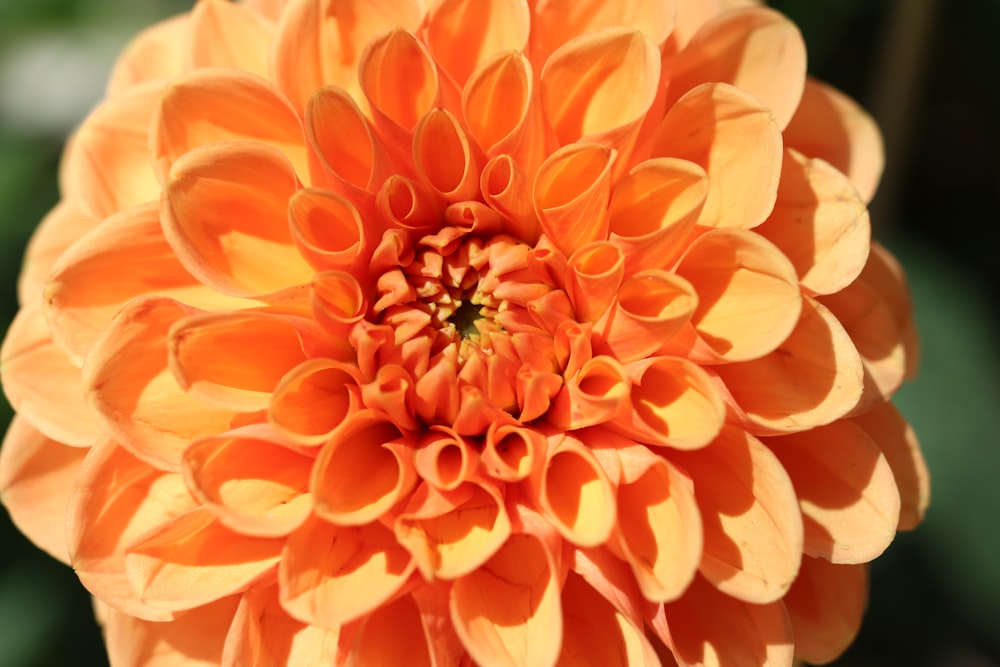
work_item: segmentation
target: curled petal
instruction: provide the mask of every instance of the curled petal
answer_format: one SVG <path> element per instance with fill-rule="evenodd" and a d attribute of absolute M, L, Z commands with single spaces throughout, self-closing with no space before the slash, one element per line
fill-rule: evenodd
<path fill-rule="evenodd" d="M 788 337 L 798 321 L 801 310 L 800 290 L 794 268 L 780 250 L 762 237 L 750 231 L 730 229 L 717 229 L 700 236 L 687 250 L 676 269 L 677 274 L 688 281 L 698 295 L 698 304 L 692 318 L 692 323 L 708 355 L 722 361 L 740 361 L 758 358 L 772 351 Z"/>
<path fill-rule="evenodd" d="M 224 293 L 241 296 L 258 295 L 308 283 L 314 272 L 295 248 L 289 227 L 287 210 L 288 200 L 297 188 L 297 179 L 288 160 L 275 149 L 259 143 L 222 142 L 195 149 L 174 162 L 164 193 L 161 212 L 165 235 L 185 267 L 202 282 Z"/>
<path fill-rule="evenodd" d="M 694 162 L 704 168 L 708 176 L 708 192 L 706 201 L 698 222 L 704 226 L 747 228 L 755 227 L 766 219 L 774 204 L 781 171 L 782 151 L 781 133 L 769 109 L 744 91 L 724 83 L 707 83 L 693 88 L 671 107 L 654 136 L 651 156 L 656 157 L 677 157 Z"/>
<path fill-rule="evenodd" d="M 353 413 L 334 433 L 317 457 L 310 487 L 314 497 L 317 514 L 332 522 L 343 525 L 361 525 L 379 518 L 409 493 L 416 481 L 412 449 L 403 442 L 400 430 L 384 417 L 370 410 Z M 358 479 L 366 480 L 362 486 L 358 486 Z"/>
<path fill-rule="evenodd" d="M 527 3 L 517 0 L 439 0 L 432 4 L 425 19 L 424 38 L 434 59 L 449 76 L 460 86 L 464 85 L 469 76 L 478 65 L 498 51 L 521 51 L 526 45 L 531 21 Z M 463 39 L 456 39 L 456 35 L 462 35 Z"/>
<path fill-rule="evenodd" d="M 406 550 L 397 543 L 390 529 L 377 522 L 356 526 L 336 526 L 314 516 L 288 537 L 278 570 L 282 605 L 288 613 L 302 622 L 327 628 L 335 628 L 358 618 L 380 607 L 397 594 L 414 570 L 414 562 Z"/>
<path fill-rule="evenodd" d="M 835 565 L 821 559 L 808 557 L 803 559 L 798 578 L 783 599 L 794 631 L 796 656 L 812 664 L 827 664 L 842 654 L 857 635 L 867 603 L 868 579 L 866 565 Z"/>
<path fill-rule="evenodd" d="M 169 520 L 164 524 L 146 533 L 125 549 L 125 569 L 131 587 L 151 606 L 172 611 L 188 610 L 242 591 L 274 568 L 280 557 L 283 540 L 240 535 L 223 527 L 206 508 L 199 508 Z"/>
<path fill-rule="evenodd" d="M 784 130 L 785 145 L 813 158 L 820 158 L 830 163 L 848 177 L 864 201 L 869 202 L 874 195 L 883 171 L 885 157 L 882 137 L 875 120 L 853 100 L 831 86 L 810 78 L 806 82 L 801 101 L 790 123 Z"/>
<path fill-rule="evenodd" d="M 324 327 L 334 339 L 346 339 L 349 330 L 364 317 L 367 307 L 367 301 L 359 283 L 351 274 L 340 271 L 330 271 L 316 274 L 311 281 L 311 290 L 310 303 L 313 315 L 318 324 Z"/>
<path fill-rule="evenodd" d="M 577 321 L 595 321 L 608 309 L 625 275 L 624 255 L 619 247 L 607 241 L 597 241 L 580 248 L 569 257 L 566 289 L 577 315 Z"/>
<path fill-rule="evenodd" d="M 76 474 L 88 450 L 80 447 L 69 447 L 47 437 L 33 428 L 24 416 L 15 415 L 0 446 L 0 495 L 13 523 L 40 548 L 62 562 L 69 564 L 66 534 L 66 511 Z"/>
<path fill-rule="evenodd" d="M 414 667 L 430 667 L 434 666 L 432 643 L 437 640 L 429 636 L 423 622 L 419 608 L 411 596 L 404 596 L 379 607 L 362 621 L 347 658 L 352 665 L 406 665 Z"/>
<path fill-rule="evenodd" d="M 96 219 L 102 219 L 125 208 L 159 199 L 160 190 L 148 149 L 149 135 L 149 119 L 159 101 L 163 86 L 162 82 L 155 81 L 132 88 L 120 95 L 105 101 L 89 116 L 77 132 L 62 167 L 67 198 L 72 200 L 85 214 Z"/>
<path fill-rule="evenodd" d="M 527 243 L 535 243 L 539 238 L 539 223 L 531 203 L 526 175 L 509 154 L 501 154 L 490 160 L 483 168 L 480 180 L 480 188 L 484 200 L 490 207 L 499 212 L 505 217 L 504 227 L 506 231 Z"/>
<path fill-rule="evenodd" d="M 162 95 L 152 117 L 150 147 L 158 177 L 166 179 L 174 163 L 183 155 L 198 147 L 225 141 L 253 141 L 268 145 L 278 151 L 293 163 L 298 174 L 304 178 L 308 172 L 301 124 L 294 110 L 275 87 L 267 80 L 249 73 L 231 69 L 202 68 L 191 72 L 171 82 Z"/>
<path fill-rule="evenodd" d="M 70 246 L 96 226 L 100 222 L 84 214 L 69 200 L 63 199 L 50 210 L 40 223 L 29 240 L 22 261 L 17 287 L 18 303 L 22 306 L 37 298 L 48 279 L 54 265 Z"/>
<path fill-rule="evenodd" d="M 715 438 L 722 426 L 725 415 L 725 405 L 710 377 L 699 366 L 685 359 L 669 357 L 653 357 L 628 364 L 627 369 L 631 382 L 630 409 L 607 425 L 613 430 L 643 443 L 682 449 L 695 449 L 705 446 Z"/>
<path fill-rule="evenodd" d="M 878 405 L 864 413 L 853 417 L 852 421 L 863 429 L 873 439 L 885 456 L 892 471 L 899 492 L 901 503 L 898 530 L 912 530 L 921 522 L 930 500 L 930 480 L 927 466 L 912 428 L 892 404 L 887 402 Z"/>
<path fill-rule="evenodd" d="M 403 512 L 395 521 L 394 528 L 397 541 L 412 554 L 418 568 L 428 581 L 436 578 L 453 579 L 467 574 L 486 562 L 507 540 L 511 532 L 511 524 L 498 489 L 491 484 L 472 481 L 460 485 L 453 490 L 438 490 L 428 485 L 420 486 Z"/>
<path fill-rule="evenodd" d="M 803 523 L 793 485 L 779 461 L 771 451 L 757 439 L 737 427 L 727 426 L 710 446 L 696 452 L 675 454 L 673 460 L 689 474 L 694 483 L 694 493 L 702 515 L 704 530 L 704 548 L 699 572 L 721 591 L 738 599 L 757 604 L 767 603 L 777 600 L 788 590 L 798 571 L 803 549 Z"/>
<path fill-rule="evenodd" d="M 611 166 L 616 156 L 615 151 L 596 144 L 571 144 L 560 149 L 549 156 L 541 166 L 534 183 L 532 198 L 542 230 L 565 256 L 570 256 L 575 249 L 589 242 L 606 239 L 608 232 L 608 207 L 611 185 Z"/>
<path fill-rule="evenodd" d="M 305 188 L 294 193 L 287 204 L 292 236 L 302 255 L 314 266 L 321 270 L 349 270 L 361 262 L 369 239 L 375 236 L 372 223 L 364 220 L 354 205 L 344 198 L 321 189 Z"/>
<path fill-rule="evenodd" d="M 445 109 L 432 109 L 424 115 L 414 130 L 413 143 L 414 162 L 423 179 L 442 197 L 449 202 L 461 202 L 473 199 L 479 194 L 479 178 L 481 158 L 475 154 L 474 148 L 455 117 Z"/>
<path fill-rule="evenodd" d="M 864 203 L 845 176 L 822 160 L 806 158 L 793 150 L 786 150 L 775 206 L 769 218 L 755 230 L 779 247 L 794 265 L 803 287 L 817 294 L 831 294 L 846 287 L 861 272 L 867 258 L 871 231 L 868 213 Z"/>
<path fill-rule="evenodd" d="M 273 29 L 270 23 L 243 5 L 217 0 L 204 0 L 195 5 L 191 13 L 191 64 L 193 68 L 222 67 L 239 68 L 261 76 L 268 76 L 268 49 Z"/>
<path fill-rule="evenodd" d="M 419 425 L 412 414 L 415 398 L 415 383 L 409 371 L 397 364 L 386 364 L 379 367 L 373 379 L 361 385 L 361 397 L 366 407 L 380 411 L 388 417 L 391 422 L 402 429 L 418 429 Z"/>
<path fill-rule="evenodd" d="M 860 357 L 847 333 L 827 308 L 805 296 L 800 318 L 791 334 L 774 352 L 752 361 L 714 366 L 750 428 L 756 433 L 794 432 L 829 423 L 843 416 L 856 406 L 861 396 L 863 384 L 863 369 Z"/>
<path fill-rule="evenodd" d="M 560 589 L 552 554 L 536 536 L 522 533 L 512 536 L 492 558 L 475 571 L 455 581 L 450 593 L 450 614 L 453 625 L 467 651 L 476 663 L 510 667 L 529 664 L 544 667 L 551 667 L 557 660 L 563 636 L 563 616 L 559 597 Z"/>
<path fill-rule="evenodd" d="M 0 348 L 0 375 L 6 397 L 12 407 L 35 427 L 50 438 L 72 446 L 90 446 L 100 434 L 99 424 L 86 402 L 85 384 L 81 382 L 79 369 L 53 341 L 42 312 L 40 300 L 30 300 L 18 313 L 11 324 Z"/>
<path fill-rule="evenodd" d="M 544 463 L 546 455 L 546 439 L 540 432 L 530 427 L 515 423 L 493 423 L 487 432 L 481 456 L 484 468 L 491 477 L 509 482 L 518 481 L 538 472 Z"/>
<path fill-rule="evenodd" d="M 779 128 L 787 126 L 800 101 L 806 77 L 806 49 L 802 37 L 794 23 L 776 11 L 761 6 L 723 13 L 704 25 L 678 54 L 670 78 L 668 104 L 696 85 L 707 82 L 722 82 L 734 85 L 752 94 L 772 111 Z"/>
<path fill-rule="evenodd" d="M 799 433 L 766 439 L 766 443 L 778 458 L 789 475 L 797 493 L 804 520 L 805 535 L 804 550 L 807 555 L 821 557 L 834 563 L 862 563 L 872 560 L 881 554 L 895 536 L 899 516 L 900 498 L 892 472 L 884 455 L 862 429 L 848 421 L 838 422 Z"/>
<path fill-rule="evenodd" d="M 360 404 L 359 396 L 356 388 L 360 380 L 356 368 L 334 360 L 318 358 L 306 361 L 285 375 L 275 389 L 267 411 L 271 423 L 294 441 L 307 445 L 318 445 L 328 440 L 336 428 L 355 412 Z"/>
<path fill-rule="evenodd" d="M 648 268 L 668 268 L 685 247 L 685 242 L 691 232 L 706 201 L 709 185 L 704 169 L 699 164 L 674 158 L 656 158 L 638 164 L 616 184 L 610 203 L 609 240 L 622 248 L 628 273 Z"/>
<path fill-rule="evenodd" d="M 147 81 L 164 81 L 172 79 L 183 73 L 187 59 L 187 50 L 191 32 L 191 22 L 190 13 L 184 13 L 154 24 L 139 33 L 132 39 L 118 57 L 111 72 L 107 89 L 108 97 L 115 97 Z"/>
<path fill-rule="evenodd" d="M 183 458 L 183 475 L 188 486 L 201 502 L 212 511 L 223 525 L 241 534 L 259 537 L 275 537 L 289 534 L 306 519 L 311 509 L 312 500 L 308 493 L 308 485 L 313 459 L 291 449 L 284 444 L 245 428 L 245 432 L 237 431 L 196 441 L 185 450 Z"/>
<path fill-rule="evenodd" d="M 549 421 L 562 428 L 577 429 L 604 423 L 617 418 L 628 407 L 630 387 L 626 372 L 619 362 L 612 357 L 603 355 L 590 359 L 566 380 L 564 386 L 556 396 L 548 415 Z"/>

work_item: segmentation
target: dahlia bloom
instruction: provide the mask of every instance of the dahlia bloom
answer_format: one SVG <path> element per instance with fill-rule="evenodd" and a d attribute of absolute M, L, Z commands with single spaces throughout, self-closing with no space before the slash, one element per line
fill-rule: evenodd
<path fill-rule="evenodd" d="M 29 244 L 19 288 L 21 308 L 1 349 L 3 388 L 17 412 L 0 454 L 0 489 L 13 520 L 39 547 L 73 567 L 95 601 L 112 665 L 782 665 L 833 660 L 858 630 L 867 594 L 866 567 L 900 531 L 916 527 L 928 502 L 928 478 L 916 439 L 889 399 L 914 369 L 916 345 L 903 273 L 888 251 L 871 241 L 867 207 L 883 167 L 879 134 L 871 119 L 843 94 L 807 77 L 803 39 L 786 17 L 748 0 L 363 0 L 200 0 L 191 11 L 138 34 L 116 63 L 104 101 L 69 140 L 61 169 L 61 199 Z"/>

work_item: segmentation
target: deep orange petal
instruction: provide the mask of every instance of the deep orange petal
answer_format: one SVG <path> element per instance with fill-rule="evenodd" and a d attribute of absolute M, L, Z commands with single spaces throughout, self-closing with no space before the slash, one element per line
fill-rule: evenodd
<path fill-rule="evenodd" d="M 834 565 L 820 558 L 803 558 L 803 563 L 796 581 L 783 600 L 793 627 L 795 638 L 795 654 L 799 658 L 815 665 L 830 663 L 848 648 L 858 632 L 867 603 L 868 579 L 866 565 Z"/>
<path fill-rule="evenodd" d="M 405 596 L 379 607 L 362 621 L 348 657 L 349 664 L 360 665 L 405 665 L 415 667 L 432 667 L 434 663 L 431 646 L 436 639 L 428 635 L 422 621 L 420 611 L 412 597 Z"/>
<path fill-rule="evenodd" d="M 461 87 L 478 65 L 491 56 L 502 51 L 519 51 L 526 47 L 531 20 L 527 4 L 516 0 L 439 0 L 431 4 L 424 21 L 423 38 L 435 60 L 446 73 Z"/>

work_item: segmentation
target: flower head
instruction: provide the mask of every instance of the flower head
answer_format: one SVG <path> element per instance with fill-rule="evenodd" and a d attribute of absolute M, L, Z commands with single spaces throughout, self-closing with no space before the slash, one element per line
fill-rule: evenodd
<path fill-rule="evenodd" d="M 416 0 L 200 0 L 192 11 L 141 33 L 118 59 L 105 100 L 70 139 L 63 163 L 61 200 L 30 242 L 20 286 L 21 308 L 2 348 L 2 384 L 17 413 L 3 446 L 0 480 L 11 517 L 43 549 L 72 565 L 97 602 L 113 664 L 437 664 L 528 665 L 781 664 L 830 661 L 846 647 L 861 621 L 868 563 L 922 516 L 928 496 L 926 471 L 913 433 L 888 400 L 915 366 L 915 342 L 903 273 L 885 249 L 871 241 L 867 207 L 882 168 L 879 135 L 871 120 L 845 95 L 806 77 L 802 37 L 786 18 L 749 0 L 437 0 L 426 6 Z"/>

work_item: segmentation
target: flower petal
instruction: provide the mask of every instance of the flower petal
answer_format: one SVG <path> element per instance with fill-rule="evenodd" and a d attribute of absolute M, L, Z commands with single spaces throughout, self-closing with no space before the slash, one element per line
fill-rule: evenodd
<path fill-rule="evenodd" d="M 15 415 L 0 446 L 0 495 L 14 525 L 41 549 L 62 562 L 69 564 L 66 533 L 66 511 L 76 474 L 88 450 L 84 448 L 69 447 L 47 437 L 33 428 L 24 416 Z"/>
<path fill-rule="evenodd" d="M 624 256 L 620 247 L 607 241 L 597 241 L 577 249 L 568 259 L 568 274 L 566 278 L 566 291 L 574 308 L 577 322 L 590 322 L 595 321 L 608 310 L 624 278 L 625 272 Z"/>
<path fill-rule="evenodd" d="M 604 423 L 619 417 L 628 406 L 630 386 L 625 370 L 615 358 L 608 356 L 598 356 L 588 360 L 565 380 L 563 387 L 556 396 L 548 413 L 549 422 L 563 429 L 577 429 Z"/>
<path fill-rule="evenodd" d="M 303 259 L 294 245 L 288 223 L 287 204 L 297 187 L 297 180 L 290 164 L 278 150 L 255 142 L 224 142 L 200 147 L 184 155 L 173 164 L 169 181 L 165 186 L 161 212 L 165 235 L 186 268 L 202 282 L 224 293 L 240 296 L 258 295 L 308 283 L 315 272 Z"/>
<path fill-rule="evenodd" d="M 81 212 L 70 200 L 63 199 L 45 216 L 33 233 L 29 241 L 23 257 L 17 286 L 18 304 L 23 306 L 38 298 L 57 260 L 76 241 L 96 226 L 99 222 Z"/>
<path fill-rule="evenodd" d="M 224 67 L 242 69 L 260 76 L 268 76 L 268 48 L 273 30 L 270 23 L 252 11 L 239 4 L 217 0 L 203 0 L 195 5 L 191 12 L 191 64 L 193 68 Z"/>
<path fill-rule="evenodd" d="M 694 162 L 704 168 L 708 176 L 708 196 L 698 222 L 703 225 L 717 227 L 752 228 L 765 220 L 773 208 L 780 177 L 782 152 L 781 133 L 769 109 L 744 91 L 724 83 L 708 83 L 693 88 L 670 108 L 653 138 L 651 157 L 677 157 Z"/>
<path fill-rule="evenodd" d="M 548 667 L 556 663 L 563 637 L 563 616 L 559 596 L 560 589 L 552 555 L 537 537 L 524 533 L 513 535 L 492 558 L 477 570 L 455 581 L 451 589 L 450 604 L 451 619 L 457 633 L 473 660 L 478 663 L 508 667 L 527 664 Z"/>
<path fill-rule="evenodd" d="M 806 82 L 801 101 L 790 123 L 784 130 L 785 144 L 809 157 L 824 159 L 847 176 L 864 201 L 869 202 L 874 195 L 881 177 L 885 160 L 882 136 L 873 118 L 853 100 L 831 86 L 810 78 Z"/>
<path fill-rule="evenodd" d="M 691 476 L 704 527 L 704 549 L 699 570 L 703 576 L 721 591 L 735 598 L 756 604 L 764 604 L 780 599 L 794 580 L 800 564 L 803 546 L 803 523 L 793 485 L 781 464 L 771 451 L 753 436 L 734 426 L 726 426 L 716 440 L 706 448 L 690 453 L 674 453 L 671 458 Z"/>
<path fill-rule="evenodd" d="M 866 606 L 868 585 L 867 567 L 862 565 L 835 565 L 821 559 L 806 557 L 803 562 L 796 581 L 783 600 L 793 627 L 796 657 L 813 664 L 827 664 L 842 654 L 857 635 Z"/>
<path fill-rule="evenodd" d="M 371 612 L 388 602 L 408 580 L 415 567 L 413 560 L 403 547 L 397 544 L 391 530 L 377 522 L 359 526 L 335 526 L 315 516 L 288 537 L 279 568 L 279 581 L 282 605 L 289 614 L 303 622 L 327 628 L 335 628 Z"/>
<path fill-rule="evenodd" d="M 83 382 L 91 406 L 108 432 L 118 437 L 132 453 L 153 465 L 168 470 L 179 470 L 183 449 L 195 438 L 228 430 L 234 412 L 209 406 L 185 393 L 168 368 L 168 330 L 177 321 L 191 313 L 190 309 L 174 301 L 153 297 L 142 297 L 130 301 L 116 316 L 95 342 L 83 368 Z"/>
<path fill-rule="evenodd" d="M 863 370 L 861 360 L 847 333 L 827 308 L 804 296 L 802 313 L 794 330 L 774 352 L 752 361 L 720 365 L 715 368 L 752 431 L 767 434 L 801 431 L 835 421 L 853 409 L 861 396 L 863 384 Z"/>
<path fill-rule="evenodd" d="M 871 228 L 867 208 L 846 177 L 826 162 L 807 158 L 795 151 L 786 149 L 775 207 L 767 221 L 755 229 L 781 249 L 794 265 L 803 287 L 817 294 L 832 294 L 844 288 L 860 274 L 868 255 Z"/>
<path fill-rule="evenodd" d="M 526 47 L 531 20 L 527 3 L 520 0 L 437 0 L 430 7 L 425 18 L 423 38 L 436 62 L 461 88 L 473 70 L 486 59 L 500 51 L 520 51 Z M 456 39 L 456 35 L 462 35 L 462 39 Z"/>
<path fill-rule="evenodd" d="M 803 515 L 805 531 L 804 551 L 806 555 L 820 557 L 834 563 L 862 563 L 872 560 L 881 554 L 895 536 L 899 516 L 900 496 L 889 464 L 877 446 L 863 430 L 849 421 L 841 420 L 828 425 L 798 433 L 765 439 L 765 443 L 778 458 L 789 475 L 798 496 Z"/>
<path fill-rule="evenodd" d="M 128 44 L 118 57 L 111 72 L 107 89 L 108 97 L 116 97 L 145 82 L 158 80 L 163 81 L 175 78 L 183 72 L 187 64 L 187 53 L 191 32 L 191 17 L 189 11 L 156 23 L 137 34 Z"/>
<path fill-rule="evenodd" d="M 242 591 L 273 569 L 279 560 L 284 540 L 240 535 L 222 526 L 208 509 L 202 507 L 171 519 L 145 534 L 125 549 L 125 569 L 131 586 L 149 605 L 171 611 L 188 610 L 223 598 Z"/>
<path fill-rule="evenodd" d="M 414 161 L 418 171 L 423 178 L 442 198 L 451 203 L 468 201 L 479 195 L 479 176 L 482 157 L 477 155 L 472 144 L 454 116 L 445 109 L 432 109 L 425 114 L 416 127 L 413 138 L 413 149 Z"/>
<path fill-rule="evenodd" d="M 306 445 L 319 445 L 326 441 L 336 428 L 360 406 L 358 393 L 354 390 L 358 381 L 356 369 L 329 359 L 310 359 L 285 375 L 274 391 L 268 410 L 269 421 L 291 439 Z"/>
<path fill-rule="evenodd" d="M 434 639 L 428 636 L 422 622 L 420 611 L 412 597 L 406 596 L 381 606 L 362 621 L 348 657 L 351 665 L 405 665 L 415 667 L 431 667 L 435 664 L 431 652 L 431 645 Z"/>
<path fill-rule="evenodd" d="M 903 270 L 897 259 L 880 243 L 873 241 L 868 259 L 860 277 L 869 287 L 873 289 L 889 308 L 898 328 L 905 355 L 905 379 L 911 379 L 915 376 L 919 360 L 919 343 L 914 322 L 910 292 Z"/>

